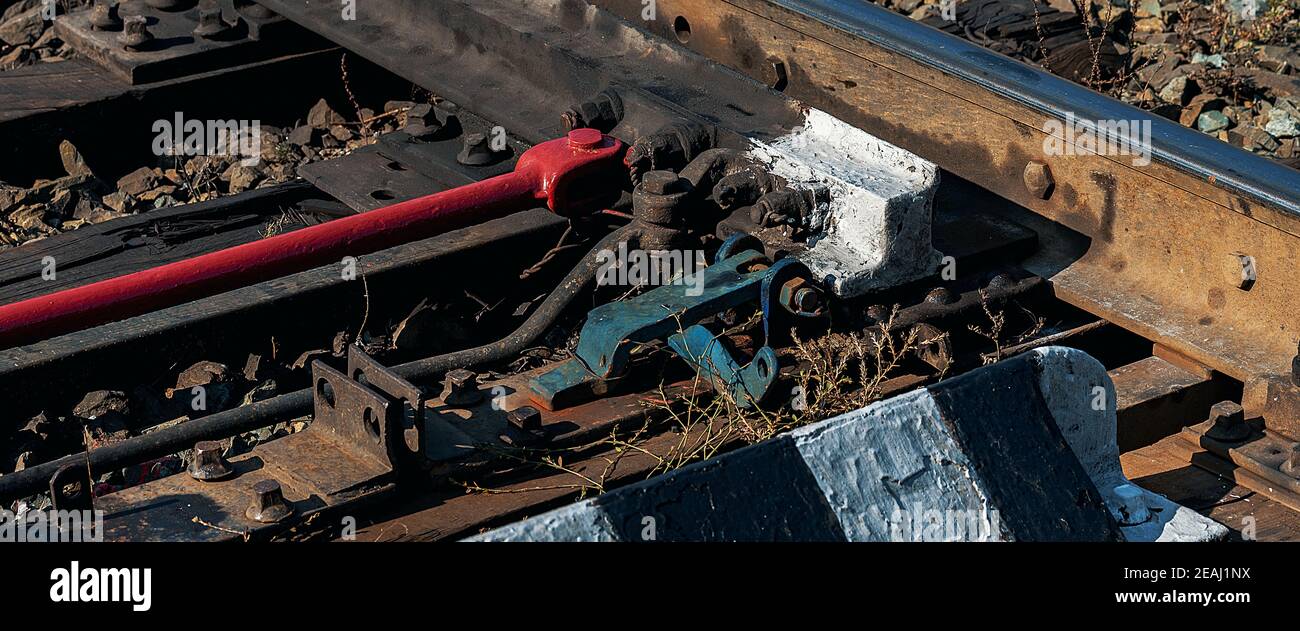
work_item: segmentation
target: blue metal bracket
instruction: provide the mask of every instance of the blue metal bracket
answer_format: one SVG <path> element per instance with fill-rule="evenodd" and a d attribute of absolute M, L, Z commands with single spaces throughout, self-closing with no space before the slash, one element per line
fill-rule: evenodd
<path fill-rule="evenodd" d="M 660 286 L 628 300 L 605 304 L 591 311 L 581 333 L 575 355 L 529 381 L 532 398 L 547 409 L 560 409 L 601 394 L 609 383 L 627 374 L 631 349 L 640 344 L 667 339 L 719 313 L 748 304 L 758 305 L 762 308 L 765 333 L 772 334 L 771 319 L 783 308 L 778 303 L 779 288 L 790 279 L 811 277 L 807 268 L 791 257 L 771 265 L 754 237 L 736 234 L 724 243 L 714 264 L 677 284 Z M 699 367 L 700 354 L 684 353 L 684 357 Z M 732 373 L 708 374 L 711 381 L 720 376 L 726 384 Z M 776 373 L 774 360 L 770 372 Z"/>
<path fill-rule="evenodd" d="M 763 346 L 747 366 L 742 366 L 734 359 L 722 339 L 703 326 L 693 325 L 682 332 L 671 335 L 668 340 L 669 346 L 696 368 L 698 374 L 707 379 L 719 393 L 729 397 L 740 409 L 749 409 L 757 406 L 766 396 L 777 375 L 778 361 L 775 351 L 769 346 Z"/>

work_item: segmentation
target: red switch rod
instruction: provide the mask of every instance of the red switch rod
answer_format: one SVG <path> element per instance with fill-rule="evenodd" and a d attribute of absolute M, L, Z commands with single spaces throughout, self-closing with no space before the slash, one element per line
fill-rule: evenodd
<path fill-rule="evenodd" d="M 596 212 L 616 199 L 628 173 L 622 161 L 626 151 L 622 142 L 592 129 L 578 129 L 565 138 L 538 144 L 521 155 L 514 171 L 476 183 L 253 242 L 0 307 L 0 348 L 7 348 L 149 312 L 259 282 L 436 235 L 537 207 L 543 201 L 555 212 L 567 216 Z"/>

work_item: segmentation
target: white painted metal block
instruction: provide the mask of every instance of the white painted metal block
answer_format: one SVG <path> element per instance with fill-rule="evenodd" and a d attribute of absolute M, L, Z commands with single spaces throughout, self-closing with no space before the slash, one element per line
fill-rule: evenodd
<path fill-rule="evenodd" d="M 932 243 L 932 203 L 939 181 L 938 166 L 818 110 L 809 109 L 803 126 L 770 143 L 755 142 L 749 156 L 786 180 L 795 189 L 827 188 L 830 192 L 830 201 L 818 206 L 809 222 L 811 229 L 810 248 L 798 257 L 839 296 L 847 298 L 935 274 L 943 259 Z"/>
<path fill-rule="evenodd" d="M 1229 531 L 1226 527 L 1190 509 L 1177 504 L 1158 494 L 1133 485 L 1122 472 L 1117 441 L 1117 402 L 1113 383 L 1102 364 L 1085 353 L 1060 347 L 1046 347 L 1034 350 L 1042 365 L 1039 387 L 1061 432 L 1100 492 L 1125 536 L 1129 541 L 1209 541 L 1223 539 Z"/>

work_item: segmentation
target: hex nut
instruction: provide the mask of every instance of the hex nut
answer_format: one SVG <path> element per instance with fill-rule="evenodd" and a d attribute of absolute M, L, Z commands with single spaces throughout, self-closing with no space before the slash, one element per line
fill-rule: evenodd
<path fill-rule="evenodd" d="M 658 195 L 669 195 L 686 191 L 686 181 L 672 171 L 658 170 L 645 173 L 642 177 L 641 186 L 646 192 Z"/>
<path fill-rule="evenodd" d="M 1023 181 L 1028 192 L 1036 198 L 1045 200 L 1050 197 L 1054 189 L 1054 179 L 1050 169 L 1046 163 L 1035 160 L 1027 163 L 1023 173 Z"/>
<path fill-rule="evenodd" d="M 147 19 L 143 16 L 129 16 L 123 20 L 123 31 L 119 36 L 119 40 L 125 48 L 132 50 L 136 50 L 154 38 L 147 28 Z"/>
<path fill-rule="evenodd" d="M 516 429 L 527 432 L 541 431 L 542 425 L 541 413 L 535 408 L 531 406 L 523 406 L 510 412 L 507 417 L 509 424 Z"/>
<path fill-rule="evenodd" d="M 445 404 L 455 407 L 466 407 L 474 405 L 482 401 L 483 393 L 479 390 L 478 375 L 473 371 L 462 369 L 457 369 L 447 372 L 444 382 L 443 400 Z"/>
<path fill-rule="evenodd" d="M 119 13 L 119 4 L 115 1 L 111 1 L 101 0 L 92 7 L 92 12 L 90 20 L 92 29 L 99 31 L 119 30 L 124 25 Z"/>
<path fill-rule="evenodd" d="M 220 8 L 215 8 L 211 9 L 200 9 L 198 24 L 192 33 L 198 37 L 204 39 L 216 39 L 229 31 L 229 25 L 225 23 L 222 17 L 222 12 Z"/>

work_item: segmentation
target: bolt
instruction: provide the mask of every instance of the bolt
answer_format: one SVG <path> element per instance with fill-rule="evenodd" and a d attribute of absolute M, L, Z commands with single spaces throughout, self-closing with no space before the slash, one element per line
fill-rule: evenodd
<path fill-rule="evenodd" d="M 593 150 L 601 147 L 604 143 L 604 136 L 599 130 L 588 128 L 582 128 L 570 131 L 568 135 L 568 143 L 571 148 L 585 150 Z"/>
<path fill-rule="evenodd" d="M 1010 274 L 1004 272 L 996 274 L 989 282 L 987 286 L 991 289 L 1005 289 L 1015 285 L 1016 281 Z"/>
<path fill-rule="evenodd" d="M 560 115 L 566 131 L 584 128 L 590 128 L 605 132 L 612 130 L 619 124 L 623 116 L 623 106 L 621 98 L 615 90 L 605 90 L 590 100 L 569 108 Z"/>
<path fill-rule="evenodd" d="M 1245 423 L 1243 407 L 1233 401 L 1222 401 L 1213 405 L 1209 414 L 1210 427 L 1206 432 L 1207 436 L 1216 440 L 1227 442 L 1237 442 L 1249 437 L 1252 429 Z"/>
<path fill-rule="evenodd" d="M 436 121 L 432 105 L 425 103 L 421 103 L 413 106 L 406 110 L 406 118 L 408 126 L 413 120 L 426 125 Z"/>
<path fill-rule="evenodd" d="M 780 92 L 784 92 L 789 83 L 788 75 L 785 63 L 783 61 L 773 58 L 768 60 L 772 73 L 769 85 L 773 90 Z"/>
<path fill-rule="evenodd" d="M 486 166 L 500 161 L 506 152 L 494 151 L 487 136 L 481 133 L 470 133 L 463 138 L 463 148 L 456 158 L 460 164 L 468 166 Z"/>
<path fill-rule="evenodd" d="M 123 30 L 119 38 L 119 40 L 127 50 L 137 50 L 146 43 L 154 38 L 147 28 L 147 19 L 143 16 L 130 16 L 124 19 L 123 26 Z"/>
<path fill-rule="evenodd" d="M 264 20 L 274 18 L 277 14 L 266 7 L 254 2 L 239 4 L 238 11 L 242 14 L 252 18 Z"/>
<path fill-rule="evenodd" d="M 807 280 L 803 278 L 792 278 L 784 283 L 781 287 L 778 296 L 778 302 L 794 314 L 806 312 L 800 305 L 799 294 L 805 290 L 809 289 Z M 806 296 L 802 299 L 808 300 Z"/>
<path fill-rule="evenodd" d="M 1054 187 L 1054 180 L 1048 165 L 1040 161 L 1035 160 L 1028 163 L 1023 171 L 1023 181 L 1029 193 L 1039 199 L 1048 199 L 1052 194 Z"/>
<path fill-rule="evenodd" d="M 476 404 L 482 400 L 483 396 L 478 384 L 478 375 L 473 371 L 462 369 L 456 369 L 448 372 L 445 377 L 443 400 L 448 405 L 455 407 L 466 407 Z"/>
<path fill-rule="evenodd" d="M 1297 354 L 1293 357 L 1291 367 L 1291 378 L 1293 385 L 1300 386 L 1300 343 L 1297 344 Z"/>
<path fill-rule="evenodd" d="M 507 420 L 511 426 L 522 431 L 529 432 L 533 432 L 540 431 L 542 426 L 541 413 L 535 408 L 531 406 L 523 406 L 508 413 Z"/>
<path fill-rule="evenodd" d="M 429 139 L 443 127 L 435 115 L 432 106 L 427 104 L 419 104 L 408 109 L 406 113 L 406 121 L 403 131 L 415 139 Z"/>
<path fill-rule="evenodd" d="M 194 29 L 193 34 L 198 37 L 205 39 L 215 39 L 228 32 L 229 27 L 224 21 L 222 17 L 222 10 L 218 7 L 207 9 L 200 9 L 199 20 L 198 26 Z"/>
<path fill-rule="evenodd" d="M 585 127 L 586 123 L 581 113 L 575 109 L 571 108 L 561 114 L 562 122 L 566 130 L 570 131 Z"/>
<path fill-rule="evenodd" d="M 276 480 L 268 479 L 255 483 L 252 488 L 254 495 L 253 501 L 245 512 L 247 518 L 260 523 L 275 523 L 281 521 L 293 513 L 293 508 L 287 504 L 283 496 L 281 486 Z"/>
<path fill-rule="evenodd" d="M 1134 485 L 1130 484 L 1123 484 L 1113 488 L 1115 497 L 1119 504 L 1116 517 L 1120 525 L 1129 526 L 1140 524 L 1146 522 L 1151 518 L 1151 513 L 1146 504 L 1143 491 Z"/>
<path fill-rule="evenodd" d="M 1255 265 L 1255 259 L 1251 256 L 1238 253 L 1231 254 L 1231 261 L 1229 265 L 1229 271 L 1234 285 L 1239 289 L 1245 291 L 1249 291 L 1255 283 L 1257 278 L 1257 271 Z"/>
<path fill-rule="evenodd" d="M 641 186 L 646 192 L 658 195 L 668 195 L 685 192 L 687 181 L 671 171 L 660 170 L 645 173 L 642 178 Z"/>
<path fill-rule="evenodd" d="M 187 471 L 193 479 L 206 481 L 215 480 L 227 477 L 233 472 L 223 456 L 223 444 L 218 441 L 200 441 L 195 444 L 193 452 L 193 459 Z"/>
<path fill-rule="evenodd" d="M 118 30 L 122 28 L 123 22 L 119 14 L 119 4 L 115 1 L 100 1 L 92 7 L 91 24 L 93 30 Z"/>
<path fill-rule="evenodd" d="M 939 305 L 945 305 L 952 304 L 958 301 L 956 294 L 946 287 L 937 287 L 929 292 L 926 296 L 925 300 L 929 303 Z"/>
<path fill-rule="evenodd" d="M 1280 470 L 1284 473 L 1294 478 L 1300 479 L 1300 442 L 1292 445 L 1291 450 L 1286 459 L 1280 465 Z"/>
<path fill-rule="evenodd" d="M 805 287 L 796 291 L 793 297 L 793 302 L 801 313 L 812 313 L 816 312 L 820 305 L 820 297 L 817 291 L 810 287 Z"/>
<path fill-rule="evenodd" d="M 447 379 L 449 384 L 458 389 L 477 388 L 477 374 L 472 371 L 464 369 L 456 369 L 447 373 Z"/>

